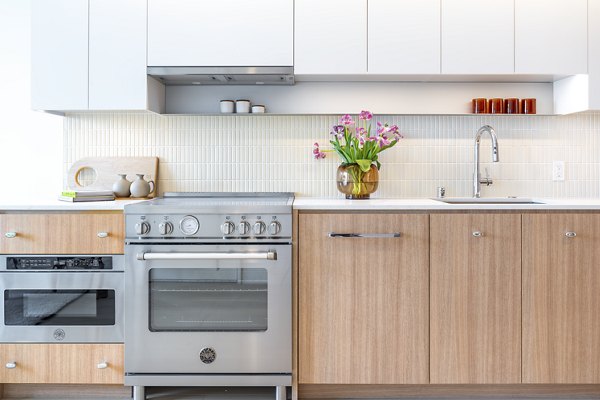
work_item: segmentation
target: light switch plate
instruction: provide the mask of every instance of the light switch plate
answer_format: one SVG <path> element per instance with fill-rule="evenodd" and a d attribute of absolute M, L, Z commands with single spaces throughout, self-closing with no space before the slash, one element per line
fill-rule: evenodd
<path fill-rule="evenodd" d="M 555 161 L 553 162 L 552 175 L 553 181 L 564 181 L 565 179 L 565 165 L 564 161 Z"/>

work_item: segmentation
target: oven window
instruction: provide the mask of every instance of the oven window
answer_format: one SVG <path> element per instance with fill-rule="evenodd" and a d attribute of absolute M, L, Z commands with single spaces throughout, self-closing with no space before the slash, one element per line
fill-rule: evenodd
<path fill-rule="evenodd" d="M 91 325 L 115 325 L 115 290 L 4 290 L 4 317 L 5 325 L 22 326 L 47 325 L 74 326 Z"/>
<path fill-rule="evenodd" d="M 163 331 L 266 331 L 268 326 L 268 282 L 266 269 L 254 268 L 232 269 L 228 268 L 186 269 L 168 268 L 168 269 L 150 269 L 149 329 L 156 332 Z"/>

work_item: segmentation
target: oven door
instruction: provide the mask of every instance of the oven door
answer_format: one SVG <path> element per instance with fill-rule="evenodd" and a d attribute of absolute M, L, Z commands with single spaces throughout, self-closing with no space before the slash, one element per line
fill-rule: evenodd
<path fill-rule="evenodd" d="M 125 369 L 127 374 L 187 373 L 228 373 L 291 373 L 291 245 L 155 245 L 128 245 L 126 252 L 126 290 Z"/>
<path fill-rule="evenodd" d="M 123 273 L 113 272 L 92 273 L 88 272 L 15 272 L 13 273 L 0 273 L 0 290 L 4 299 L 0 304 L 0 313 L 2 320 L 0 327 L 0 342 L 70 343 L 93 342 L 106 343 L 123 341 L 123 289 Z"/>

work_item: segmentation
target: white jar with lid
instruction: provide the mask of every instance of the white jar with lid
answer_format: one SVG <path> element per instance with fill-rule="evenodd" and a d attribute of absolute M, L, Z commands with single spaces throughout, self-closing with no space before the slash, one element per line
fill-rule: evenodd
<path fill-rule="evenodd" d="M 236 100 L 236 112 L 239 113 L 249 113 L 250 111 L 250 101 L 248 100 L 243 99 L 241 100 Z"/>
<path fill-rule="evenodd" d="M 266 108 L 265 107 L 264 105 L 253 105 L 252 108 L 252 113 L 265 113 Z"/>
<path fill-rule="evenodd" d="M 220 103 L 220 112 L 223 113 L 234 113 L 234 101 L 232 100 L 221 100 Z"/>

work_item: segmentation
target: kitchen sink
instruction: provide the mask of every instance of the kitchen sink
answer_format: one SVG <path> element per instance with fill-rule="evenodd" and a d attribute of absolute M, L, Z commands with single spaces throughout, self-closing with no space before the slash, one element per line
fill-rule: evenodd
<path fill-rule="evenodd" d="M 475 198 L 466 197 L 462 198 L 436 198 L 432 200 L 434 200 L 448 204 L 493 204 L 491 205 L 498 204 L 545 204 L 545 203 L 528 198 L 509 197 L 501 198 Z"/>

